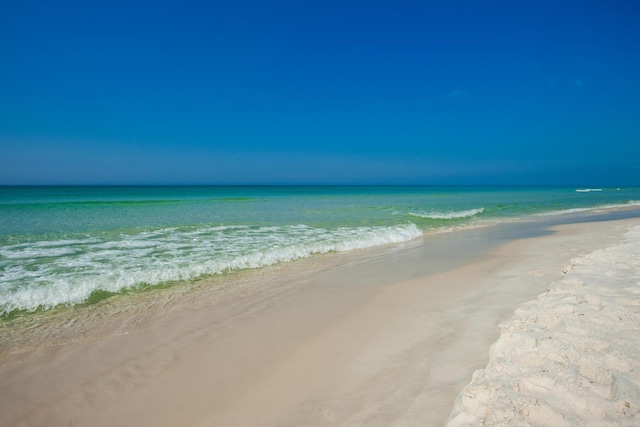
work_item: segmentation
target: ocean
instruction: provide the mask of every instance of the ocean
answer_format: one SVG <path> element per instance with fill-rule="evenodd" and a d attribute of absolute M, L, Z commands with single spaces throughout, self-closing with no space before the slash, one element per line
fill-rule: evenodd
<path fill-rule="evenodd" d="M 94 186 L 46 186 L 42 187 L 0 187 L 0 317 L 102 300 L 114 294 L 168 286 L 249 269 L 256 269 L 331 252 L 344 252 L 409 241 L 430 233 L 488 225 L 530 216 L 566 214 L 622 206 L 640 205 L 640 188 L 480 187 L 409 187 L 233 186 Z"/>

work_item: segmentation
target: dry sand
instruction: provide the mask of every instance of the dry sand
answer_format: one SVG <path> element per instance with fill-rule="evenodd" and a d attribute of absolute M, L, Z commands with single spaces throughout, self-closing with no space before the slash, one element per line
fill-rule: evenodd
<path fill-rule="evenodd" d="M 28 342 L 1 348 L 0 361 L 0 426 L 28 426 L 298 426 L 302 425 L 441 426 L 446 422 L 456 398 L 476 370 L 488 364 L 490 345 L 500 337 L 499 323 L 510 318 L 517 306 L 532 299 L 563 277 L 563 268 L 572 259 L 620 241 L 637 219 L 558 226 L 554 235 L 511 241 L 462 266 L 401 281 L 395 272 L 381 273 L 378 267 L 403 256 L 403 247 L 387 249 L 375 256 L 357 257 L 322 270 L 289 272 L 222 292 L 204 289 L 174 300 L 160 310 L 151 310 L 148 316 L 130 315 L 135 321 L 100 319 L 112 328 L 94 328 L 108 332 L 71 337 L 63 344 L 52 335 L 31 347 Z M 412 245 L 431 244 L 427 238 Z M 72 320 L 60 330 L 74 327 Z M 441 255 L 455 259 L 455 252 Z"/>
<path fill-rule="evenodd" d="M 471 382 L 458 397 L 447 426 L 452 427 L 486 425 L 618 426 L 640 426 L 640 226 L 636 226 L 628 234 L 625 242 L 573 259 L 565 270 L 567 274 L 536 299 L 521 306 L 510 320 L 500 324 L 501 336 L 492 347 L 489 365 L 475 373 Z"/>

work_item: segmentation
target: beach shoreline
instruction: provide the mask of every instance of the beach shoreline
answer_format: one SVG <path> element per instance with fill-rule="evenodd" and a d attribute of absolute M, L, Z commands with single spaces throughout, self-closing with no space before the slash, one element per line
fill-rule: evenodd
<path fill-rule="evenodd" d="M 491 344 L 499 337 L 498 324 L 509 318 L 518 305 L 533 299 L 562 276 L 563 267 L 572 258 L 619 242 L 638 218 L 627 219 L 559 225 L 550 230 L 540 226 L 529 238 L 513 238 L 505 227 L 447 233 L 360 256 L 345 256 L 328 268 L 310 261 L 304 268 L 285 268 L 287 274 L 256 272 L 244 286 L 219 292 L 196 292 L 160 302 L 154 312 L 122 313 L 123 322 L 104 331 L 44 345 L 3 352 L 0 361 L 0 409 L 6 416 L 0 421 L 2 425 L 343 425 L 443 425 L 458 394 L 469 381 L 472 373 L 486 365 Z M 425 256 L 443 268 L 437 271 L 426 266 Z M 487 238 L 501 232 L 506 236 L 487 245 Z M 437 245 L 445 249 L 437 260 Z M 427 246 L 436 252 L 424 255 Z"/>
<path fill-rule="evenodd" d="M 565 426 L 588 425 L 635 426 L 640 422 L 640 315 L 638 311 L 640 288 L 640 225 L 635 225 L 621 242 L 572 259 L 564 270 L 564 276 L 536 298 L 518 307 L 511 318 L 499 324 L 500 338 L 491 346 L 489 362 L 486 367 L 475 372 L 471 381 L 459 394 L 447 423 L 448 427 L 484 425 L 544 425 Z"/>

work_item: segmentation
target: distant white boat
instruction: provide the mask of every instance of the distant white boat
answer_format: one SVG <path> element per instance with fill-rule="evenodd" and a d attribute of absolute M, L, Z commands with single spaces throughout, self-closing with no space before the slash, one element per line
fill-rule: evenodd
<path fill-rule="evenodd" d="M 584 189 L 577 189 L 574 191 L 579 192 L 587 192 L 602 191 L 602 189 L 597 188 L 593 189 L 591 188 L 588 188 Z"/>

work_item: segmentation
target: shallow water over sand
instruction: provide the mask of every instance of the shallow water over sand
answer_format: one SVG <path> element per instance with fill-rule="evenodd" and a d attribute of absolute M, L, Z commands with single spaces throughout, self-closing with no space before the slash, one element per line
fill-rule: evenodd
<path fill-rule="evenodd" d="M 216 275 L 250 269 L 263 268 L 332 252 L 346 252 L 410 241 L 424 234 L 491 225 L 523 216 L 587 212 L 613 205 L 634 206 L 640 198 L 640 189 L 604 189 L 600 192 L 580 193 L 570 188 L 486 187 L 0 187 L 0 316 L 96 301 L 116 294 L 198 280 L 207 280 Z"/>
<path fill-rule="evenodd" d="M 640 217 L 640 209 L 629 208 L 598 212 L 592 211 L 563 215 L 536 217 L 450 232 L 430 233 L 408 242 L 344 253 L 331 253 L 255 270 L 244 270 L 163 287 L 149 288 L 143 291 L 117 294 L 97 302 L 20 315 L 0 321 L 0 354 L 45 346 L 51 346 L 81 340 L 92 340 L 106 335 L 124 333 L 149 319 L 180 307 L 187 309 L 189 305 L 200 306 L 209 301 L 234 295 L 255 294 L 263 286 L 270 286 L 275 283 L 286 284 L 292 291 L 301 286 L 325 286 L 329 283 L 344 283 L 340 290 L 345 296 L 371 292 L 383 285 L 441 273 L 473 262 L 504 243 L 518 239 L 538 237 L 550 234 L 549 228 L 558 224 L 600 221 Z M 340 301 L 334 301 L 335 306 L 340 306 Z"/>
<path fill-rule="evenodd" d="M 0 406 L 8 423 L 120 425 L 125 422 L 141 425 L 256 425 L 323 425 L 330 424 L 375 425 L 443 425 L 456 395 L 469 380 L 472 372 L 486 364 L 489 346 L 498 336 L 497 324 L 508 317 L 517 305 L 533 298 L 562 273 L 563 266 L 571 257 L 593 247 L 615 243 L 638 217 L 638 212 L 625 212 L 634 220 L 603 223 L 604 215 L 582 215 L 579 220 L 596 222 L 569 225 L 556 229 L 549 218 L 432 235 L 403 244 L 343 254 L 331 254 L 244 273 L 214 284 L 202 281 L 150 292 L 116 296 L 92 305 L 48 311 L 3 323 L 15 333 L 21 321 L 26 332 L 0 358 Z M 31 349 L 25 338 L 33 337 Z"/>

